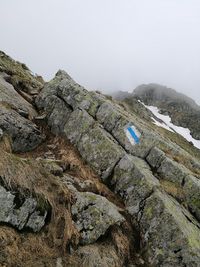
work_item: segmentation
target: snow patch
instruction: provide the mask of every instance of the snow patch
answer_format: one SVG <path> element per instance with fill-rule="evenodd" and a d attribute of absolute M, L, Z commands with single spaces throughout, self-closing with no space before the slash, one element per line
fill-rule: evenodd
<path fill-rule="evenodd" d="M 158 119 L 162 121 L 162 123 L 154 119 L 156 118 L 152 118 L 155 124 L 160 127 L 164 128 L 170 131 L 175 132 L 183 136 L 188 142 L 192 142 L 194 145 L 196 147 L 200 149 L 200 140 L 197 140 L 192 137 L 188 128 L 186 128 L 174 125 L 171 121 L 171 119 L 168 115 L 164 115 L 160 113 L 158 108 L 154 106 L 148 106 L 144 104 L 144 103 L 140 101 L 140 103 L 141 103 L 155 115 Z"/>

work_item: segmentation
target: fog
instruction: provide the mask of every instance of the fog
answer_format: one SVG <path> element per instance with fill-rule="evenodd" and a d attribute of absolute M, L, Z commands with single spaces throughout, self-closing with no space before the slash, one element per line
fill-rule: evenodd
<path fill-rule="evenodd" d="M 190 96 L 200 103 L 200 0 L 194 0 L 33 0 L 0 0 L 0 49 L 18 60 L 26 63 L 33 72 L 40 74 L 47 80 L 52 79 L 57 69 L 65 69 L 75 80 L 89 89 L 96 89 L 109 92 L 116 90 L 131 90 L 142 83 L 159 83 L 175 89 Z"/>

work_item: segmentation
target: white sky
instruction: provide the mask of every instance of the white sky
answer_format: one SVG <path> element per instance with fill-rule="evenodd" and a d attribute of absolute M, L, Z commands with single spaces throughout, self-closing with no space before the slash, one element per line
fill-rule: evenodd
<path fill-rule="evenodd" d="M 90 89 L 119 90 L 130 90 L 142 83 L 159 83 L 173 88 L 190 96 L 200 103 L 200 0 L 194 0 L 33 0 L 0 0 L 0 49 L 6 52 L 14 58 L 26 63 L 33 71 L 44 76 L 47 80 L 53 77 L 58 68 L 64 69 L 78 82 Z"/>

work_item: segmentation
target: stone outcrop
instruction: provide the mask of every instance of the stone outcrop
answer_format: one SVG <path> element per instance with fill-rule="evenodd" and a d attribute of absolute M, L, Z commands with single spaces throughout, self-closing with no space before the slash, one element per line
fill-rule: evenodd
<path fill-rule="evenodd" d="M 1 205 L 0 214 L 0 222 L 3 223 L 10 224 L 10 225 L 15 227 L 19 230 L 26 229 L 30 229 L 34 232 L 37 232 L 41 230 L 41 229 L 45 224 L 45 219 L 47 215 L 47 211 L 44 211 L 42 215 L 41 211 L 38 208 L 38 204 L 36 199 L 29 197 L 25 198 L 24 201 L 20 200 L 19 196 L 18 196 L 11 192 L 6 190 L 4 187 L 0 186 L 0 201 Z"/>
<path fill-rule="evenodd" d="M 8 76 L 4 74 L 0 74 L 0 128 L 7 134 L 12 137 L 13 142 L 12 147 L 13 151 L 20 152 L 30 151 L 36 147 L 42 142 L 44 138 L 42 134 L 36 125 L 28 119 L 35 117 L 37 113 L 31 104 L 24 99 L 21 95 L 17 93 L 13 86 L 4 80 Z"/>
<path fill-rule="evenodd" d="M 37 94 L 38 92 L 42 87 L 44 82 L 42 78 L 43 77 L 34 76 L 25 64 L 20 62 L 16 61 L 4 53 L 4 52 L 0 51 L 0 73 L 6 74 L 6 80 L 15 87 L 15 88 L 19 93 L 24 92 L 28 93 L 31 95 Z"/>
<path fill-rule="evenodd" d="M 44 137 L 41 132 L 38 128 L 34 123 L 18 114 L 16 111 L 7 109 L 6 107 L 1 107 L 0 114 L 0 126 L 4 133 L 9 135 L 12 139 L 12 147 L 13 151 L 18 152 L 24 152 L 29 151 L 37 147 L 44 139 Z"/>
<path fill-rule="evenodd" d="M 175 267 L 198 267 L 200 260 L 200 174 L 199 153 L 187 153 L 176 139 L 168 138 L 153 126 L 150 119 L 151 115 L 145 109 L 143 105 L 134 98 L 134 106 L 131 110 L 125 103 L 120 103 L 97 92 L 89 92 L 77 83 L 64 71 L 58 71 L 54 79 L 44 84 L 42 80 L 32 75 L 25 65 L 14 61 L 0 51 L 0 148 L 1 152 L 0 163 L 0 266 L 13 266 L 102 267 L 146 266 Z"/>
<path fill-rule="evenodd" d="M 154 266 L 198 266 L 200 258 L 200 235 L 198 219 L 198 204 L 197 198 L 198 190 L 193 195 L 188 193 L 190 183 L 190 188 L 195 188 L 194 183 L 198 184 L 198 179 L 191 175 L 191 171 L 180 164 L 175 162 L 167 157 L 163 151 L 157 148 L 167 144 L 165 140 L 158 134 L 145 122 L 138 116 L 128 113 L 116 103 L 115 104 L 103 96 L 93 92 L 87 92 L 84 88 L 77 84 L 63 71 L 59 71 L 54 79 L 48 84 L 44 88 L 36 101 L 39 108 L 43 108 L 47 114 L 47 118 L 54 117 L 54 109 L 51 109 L 49 98 L 56 97 L 63 102 L 67 109 L 65 117 L 61 114 L 58 120 L 62 126 L 60 132 L 77 147 L 81 155 L 101 177 L 124 201 L 127 210 L 132 218 L 132 222 L 140 231 L 142 248 L 146 259 L 148 263 Z M 163 190 L 162 184 L 161 180 L 168 180 L 174 185 L 183 186 L 186 194 L 185 202 L 188 206 L 188 210 L 179 202 Z M 127 127 L 133 125 L 140 134 L 140 142 L 136 145 L 131 144 L 127 137 L 126 132 Z M 51 128 L 56 127 L 56 121 L 47 120 Z M 172 142 L 168 147 L 177 147 Z"/>
<path fill-rule="evenodd" d="M 79 192 L 75 187 L 74 179 L 69 176 L 64 176 L 63 180 L 73 192 L 75 197 L 75 202 L 72 206 L 72 215 L 78 230 L 81 234 L 81 238 L 80 242 L 85 245 L 93 243 L 97 241 L 101 236 L 105 235 L 109 228 L 114 225 L 119 225 L 126 220 L 119 212 L 119 208 L 109 201 L 106 198 L 91 192 Z"/>

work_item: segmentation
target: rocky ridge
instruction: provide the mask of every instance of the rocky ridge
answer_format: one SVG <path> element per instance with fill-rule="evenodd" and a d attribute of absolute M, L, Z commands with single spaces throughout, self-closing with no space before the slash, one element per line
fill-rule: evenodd
<path fill-rule="evenodd" d="M 161 113 L 165 115 L 169 115 L 171 119 L 173 124 L 189 129 L 194 139 L 200 139 L 200 126 L 199 122 L 200 112 L 200 108 L 193 99 L 183 94 L 179 93 L 172 89 L 167 87 L 156 84 L 148 84 L 144 85 L 141 85 L 135 88 L 132 93 L 120 92 L 113 97 L 115 97 L 122 100 L 126 99 L 129 104 L 135 105 L 135 100 L 138 99 L 144 103 L 149 106 L 157 106 Z"/>
<path fill-rule="evenodd" d="M 5 68 L 0 80 L 0 107 L 4 115 L 0 117 L 1 138 L 0 143 L 2 154 L 0 161 L 0 192 L 1 206 L 0 219 L 1 223 L 0 240 L 2 247 L 0 254 L 0 265 L 5 266 L 81 266 L 85 267 L 156 266 L 185 266 L 198 267 L 200 260 L 200 204 L 199 200 L 200 184 L 200 161 L 187 151 L 180 145 L 158 131 L 148 120 L 148 113 L 144 115 L 133 112 L 120 103 L 96 92 L 90 92 L 76 83 L 65 71 L 59 71 L 53 80 L 44 84 L 42 90 L 39 84 L 33 99 L 30 92 L 26 92 L 26 98 L 19 90 L 23 91 L 25 87 L 21 89 L 4 76 Z M 140 142 L 134 145 L 128 139 L 126 129 L 131 126 L 140 134 Z M 24 69 L 23 76 L 29 77 Z M 16 241 L 9 241 L 8 235 Z M 31 84 L 36 77 L 31 76 Z M 10 114 L 15 114 L 14 120 Z M 16 100 L 12 104 L 13 96 Z M 21 251 L 16 250 L 17 245 Z M 31 101 L 27 101 L 30 95 Z M 34 255 L 29 251 L 35 251 Z"/>

